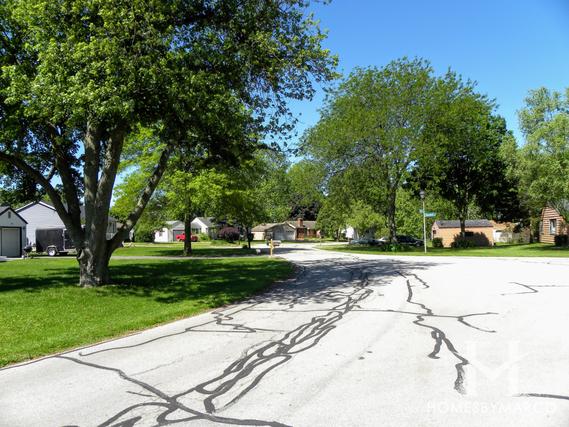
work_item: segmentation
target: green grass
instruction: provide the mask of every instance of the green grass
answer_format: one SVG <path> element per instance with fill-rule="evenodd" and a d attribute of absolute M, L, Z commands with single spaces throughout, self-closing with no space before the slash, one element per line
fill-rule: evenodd
<path fill-rule="evenodd" d="M 119 256 L 182 256 L 183 252 L 183 243 L 134 243 L 118 249 L 112 254 Z M 224 241 L 213 241 L 209 242 L 192 242 L 192 256 L 196 257 L 205 256 L 233 256 L 254 254 L 255 250 L 243 249 L 242 246 L 245 243 L 237 244 L 239 243 L 230 244 Z"/>
<path fill-rule="evenodd" d="M 73 258 L 49 259 L 41 258 L 0 263 L 0 366 L 95 342 L 176 319 L 192 315 L 245 298 L 260 291 L 275 281 L 292 275 L 292 265 L 284 261 L 262 257 L 210 260 L 115 260 L 111 262 L 111 274 L 116 285 L 90 289 L 78 288 L 78 266 Z"/>
<path fill-rule="evenodd" d="M 487 257 L 569 257 L 569 248 L 561 248 L 548 244 L 543 244 L 535 243 L 533 244 L 524 244 L 500 245 L 492 247 L 482 247 L 462 249 L 442 248 L 428 248 L 428 254 L 423 253 L 423 248 L 408 248 L 408 250 L 395 252 L 381 250 L 379 247 L 352 245 L 324 246 L 319 249 L 352 253 L 373 254 L 413 256 L 464 256 Z"/>

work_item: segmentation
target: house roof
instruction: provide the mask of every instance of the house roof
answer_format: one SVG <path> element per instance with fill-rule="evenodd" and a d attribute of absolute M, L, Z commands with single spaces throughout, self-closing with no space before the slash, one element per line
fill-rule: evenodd
<path fill-rule="evenodd" d="M 33 202 L 26 205 L 17 209 L 16 212 L 20 212 L 32 206 L 37 205 L 42 205 L 54 211 L 56 211 L 55 207 L 51 204 L 47 202 L 43 201 L 39 201 L 37 202 Z M 85 216 L 85 207 L 84 205 L 80 205 L 80 214 L 81 220 L 84 220 Z M 109 215 L 107 220 L 114 221 L 118 221 L 113 217 Z"/>
<path fill-rule="evenodd" d="M 488 220 L 484 219 L 477 220 L 465 220 L 465 228 L 478 228 L 493 227 L 492 223 Z M 438 220 L 434 223 L 440 228 L 460 228 L 460 220 Z"/>
<path fill-rule="evenodd" d="M 26 220 L 19 215 L 17 211 L 13 209 L 9 206 L 0 206 L 0 215 L 4 214 L 7 210 L 10 210 L 19 218 L 26 224 L 28 224 Z"/>
<path fill-rule="evenodd" d="M 255 232 L 264 232 L 269 230 L 277 226 L 284 226 L 286 225 L 292 228 L 296 228 L 295 225 L 289 222 L 281 222 L 279 223 L 267 223 L 261 224 L 255 227 L 250 231 Z"/>
<path fill-rule="evenodd" d="M 315 229 L 316 227 L 316 221 L 304 220 L 303 219 L 303 223 L 302 227 L 299 227 L 297 221 L 291 220 L 287 221 L 286 222 L 286 223 L 295 228 L 299 228 Z"/>
<path fill-rule="evenodd" d="M 198 220 L 203 223 L 206 227 L 214 227 L 213 220 L 215 219 L 212 217 L 196 217 L 192 222 L 196 220 Z"/>
<path fill-rule="evenodd" d="M 170 221 L 165 221 L 166 227 L 167 228 L 174 228 L 174 226 L 181 225 L 183 226 L 184 225 L 182 221 L 176 220 L 168 220 Z"/>
<path fill-rule="evenodd" d="M 253 227 L 251 231 L 254 232 L 263 232 L 268 230 L 279 224 L 280 223 L 264 223 L 266 224 L 261 224 L 254 227 Z"/>
<path fill-rule="evenodd" d="M 15 210 L 18 212 L 20 212 L 30 207 L 38 204 L 46 207 L 55 211 L 56 209 L 49 203 L 42 201 L 38 201 L 36 202 L 32 202 L 25 205 Z"/>
<path fill-rule="evenodd" d="M 316 227 L 316 221 L 303 221 L 303 225 L 308 229 L 315 229 Z"/>

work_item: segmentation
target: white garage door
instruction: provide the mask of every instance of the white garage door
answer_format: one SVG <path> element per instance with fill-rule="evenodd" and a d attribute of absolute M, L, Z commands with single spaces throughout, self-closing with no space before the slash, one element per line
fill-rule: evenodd
<path fill-rule="evenodd" d="M 0 255 L 4 256 L 13 257 L 21 257 L 20 240 L 20 234 L 21 232 L 19 228 L 1 228 L 1 242 Z"/>

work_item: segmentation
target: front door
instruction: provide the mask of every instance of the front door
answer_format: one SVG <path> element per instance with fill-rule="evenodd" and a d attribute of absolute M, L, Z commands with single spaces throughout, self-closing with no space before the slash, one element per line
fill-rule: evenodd
<path fill-rule="evenodd" d="M 1 228 L 1 240 L 0 255 L 10 257 L 21 257 L 20 236 L 20 228 Z"/>

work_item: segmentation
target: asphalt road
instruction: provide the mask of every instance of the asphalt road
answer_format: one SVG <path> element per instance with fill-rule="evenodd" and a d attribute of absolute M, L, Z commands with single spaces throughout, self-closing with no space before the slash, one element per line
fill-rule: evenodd
<path fill-rule="evenodd" d="M 355 256 L 315 250 L 301 245 L 277 250 L 300 267 L 298 277 L 248 301 L 106 343 L 0 370 L 0 426 L 142 426 L 163 425 L 216 426 L 220 425 L 301 426 L 569 426 L 569 260 L 532 259 L 438 258 Z"/>

